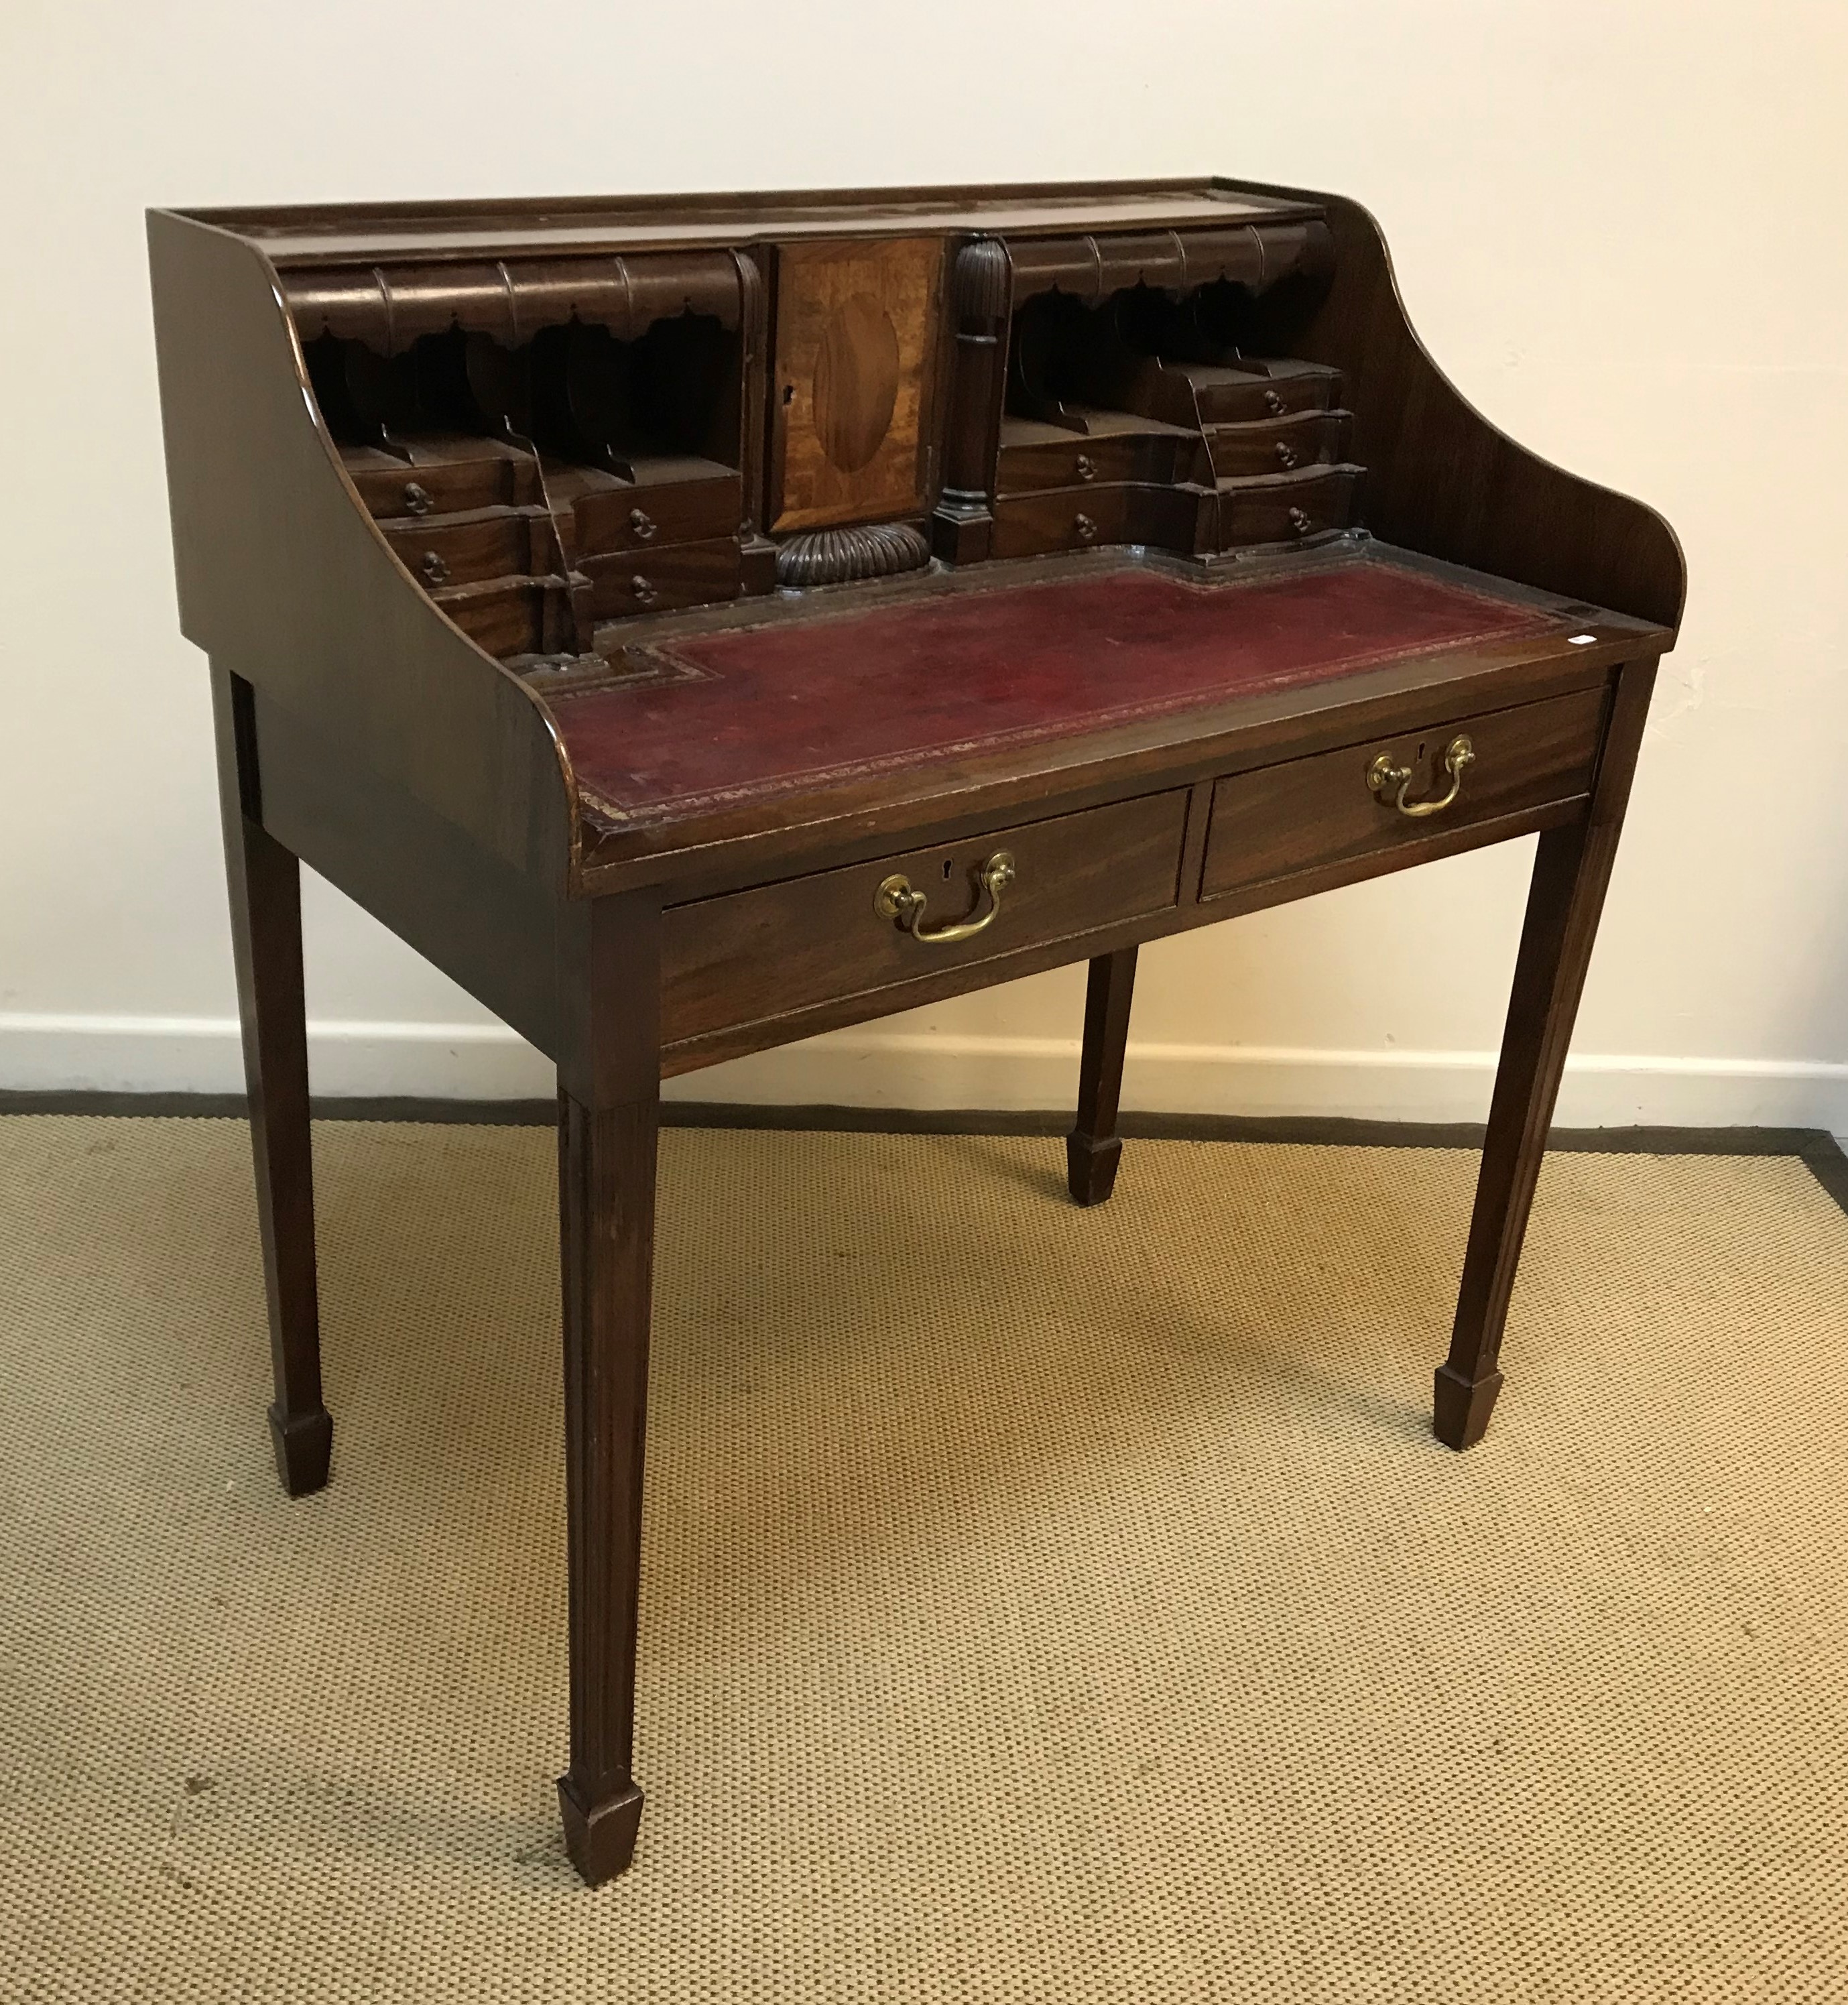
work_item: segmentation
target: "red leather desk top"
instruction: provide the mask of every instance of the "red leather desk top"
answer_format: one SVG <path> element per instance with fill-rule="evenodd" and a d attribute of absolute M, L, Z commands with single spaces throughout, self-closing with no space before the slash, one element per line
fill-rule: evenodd
<path fill-rule="evenodd" d="M 553 701 L 577 778 L 587 795 L 631 820 L 662 820 L 972 751 L 1080 735 L 1136 719 L 1204 708 L 1241 695 L 1314 682 L 1558 624 L 1558 615 L 1380 562 L 1361 562 L 1231 586 L 1194 583 L 1165 573 L 1130 568 L 974 591 L 744 629 L 687 635 L 652 649 L 658 673 Z"/>

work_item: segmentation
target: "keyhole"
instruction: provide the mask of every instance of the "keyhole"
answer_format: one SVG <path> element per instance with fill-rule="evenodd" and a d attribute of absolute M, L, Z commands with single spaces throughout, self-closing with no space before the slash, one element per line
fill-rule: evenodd
<path fill-rule="evenodd" d="M 945 881 L 948 881 L 951 876 L 953 869 L 953 860 L 945 860 L 943 867 L 943 876 Z"/>
<path fill-rule="evenodd" d="M 783 393 L 782 400 L 786 407 L 792 402 L 795 392 L 795 384 L 790 384 L 785 385 Z"/>

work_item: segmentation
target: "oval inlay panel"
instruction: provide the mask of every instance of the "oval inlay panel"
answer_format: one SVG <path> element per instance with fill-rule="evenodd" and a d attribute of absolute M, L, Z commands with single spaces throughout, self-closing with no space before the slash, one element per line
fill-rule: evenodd
<path fill-rule="evenodd" d="M 851 473 L 866 465 L 876 455 L 890 427 L 899 389 L 900 358 L 898 335 L 883 305 L 871 294 L 863 291 L 852 294 L 834 310 L 820 339 L 813 385 L 813 423 L 827 458 L 838 469 Z"/>

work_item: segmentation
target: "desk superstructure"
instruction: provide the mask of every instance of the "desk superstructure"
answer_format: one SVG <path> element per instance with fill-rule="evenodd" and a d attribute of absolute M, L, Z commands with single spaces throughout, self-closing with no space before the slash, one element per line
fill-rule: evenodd
<path fill-rule="evenodd" d="M 1460 399 L 1411 332 L 1372 219 L 1340 198 L 1214 181 L 179 212 L 149 218 L 181 625 L 209 656 L 276 1377 L 270 1429 L 291 1492 L 326 1481 L 332 1438 L 319 1364 L 297 861 L 307 860 L 556 1060 L 558 1070 L 571 1613 L 571 1765 L 559 1788 L 568 1849 L 592 1882 L 627 1864 L 642 1808 L 630 1759 L 659 1080 L 669 1074 L 1078 959 L 1091 966 L 1069 1182 L 1080 1204 L 1107 1198 L 1137 946 L 1145 940 L 1495 841 L 1540 837 L 1449 1358 L 1435 1375 L 1435 1431 L 1462 1448 L 1487 1427 L 1517 1258 L 1660 655 L 1673 643 L 1685 587 L 1679 549 L 1659 516 L 1528 455 Z"/>

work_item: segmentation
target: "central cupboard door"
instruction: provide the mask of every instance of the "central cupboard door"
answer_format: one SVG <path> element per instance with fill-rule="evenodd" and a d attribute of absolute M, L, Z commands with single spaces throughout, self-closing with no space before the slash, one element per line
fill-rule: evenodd
<path fill-rule="evenodd" d="M 945 248 L 942 238 L 786 244 L 778 251 L 770 526 L 775 532 L 922 514 L 928 484 L 925 451 L 936 359 L 933 339 Z"/>

